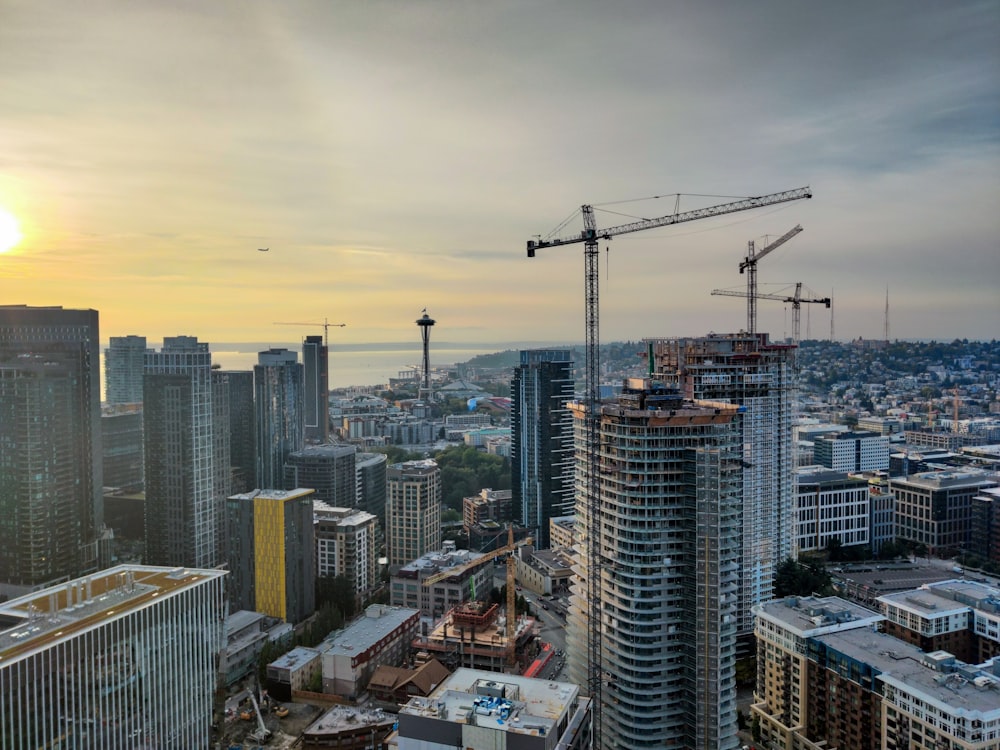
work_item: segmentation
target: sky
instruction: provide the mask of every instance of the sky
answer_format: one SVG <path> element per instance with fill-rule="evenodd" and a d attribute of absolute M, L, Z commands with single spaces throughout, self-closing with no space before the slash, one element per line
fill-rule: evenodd
<path fill-rule="evenodd" d="M 584 246 L 547 248 L 528 260 L 525 242 L 567 222 L 557 237 L 580 232 L 580 205 L 592 203 L 599 228 L 809 185 L 813 199 L 624 235 L 600 244 L 600 341 L 735 331 L 746 326 L 745 300 L 710 295 L 715 288 L 746 290 L 739 266 L 751 239 L 758 248 L 800 224 L 805 231 L 759 262 L 760 291 L 784 295 L 799 281 L 812 297 L 833 297 L 835 338 L 883 338 L 888 294 L 890 338 L 994 339 L 1000 327 L 1000 2 L 762 0 L 758 2 L 432 1 L 148 2 L 0 0 L 0 208 L 17 218 L 24 239 L 0 258 L 0 303 L 97 308 L 103 337 L 140 333 L 153 340 L 184 333 L 211 342 L 292 342 L 319 330 L 274 323 L 336 321 L 330 344 L 420 340 L 415 322 L 425 308 L 436 321 L 434 339 L 452 342 L 579 342 L 584 340 Z M 757 329 L 791 336 L 791 313 L 782 302 L 760 301 Z M 802 309 L 802 337 L 829 338 L 832 320 L 822 304 Z"/>

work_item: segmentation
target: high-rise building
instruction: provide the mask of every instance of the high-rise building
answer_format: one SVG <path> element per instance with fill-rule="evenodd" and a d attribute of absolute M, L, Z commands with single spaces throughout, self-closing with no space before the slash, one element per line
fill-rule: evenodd
<path fill-rule="evenodd" d="M 323 341 L 323 337 L 318 335 L 306 336 L 303 343 L 304 395 L 304 419 L 305 441 L 315 443 L 324 443 L 328 440 L 330 419 L 329 412 L 328 347 Z"/>
<path fill-rule="evenodd" d="M 574 455 L 572 417 L 567 405 L 573 397 L 573 370 L 571 352 L 567 350 L 525 350 L 520 352 L 520 364 L 514 371 L 512 394 L 511 464 L 513 503 L 522 525 L 530 529 L 539 549 L 549 548 L 549 519 L 572 513 L 574 501 Z"/>
<path fill-rule="evenodd" d="M 442 531 L 441 522 L 441 496 L 440 469 L 433 459 L 425 459 L 404 462 L 389 466 L 387 470 L 386 531 L 389 565 L 395 570 L 427 553 L 441 548 Z"/>
<path fill-rule="evenodd" d="M 312 490 L 301 488 L 289 491 L 267 490 L 233 495 L 226 500 L 229 564 L 232 575 L 230 590 L 234 610 L 252 610 L 296 624 L 313 614 L 315 607 L 314 539 Z"/>
<path fill-rule="evenodd" d="M 737 616 L 739 635 L 748 640 L 753 631 L 752 606 L 772 598 L 776 566 L 793 554 L 795 500 L 794 491 L 795 454 L 792 436 L 795 346 L 771 343 L 767 333 L 739 334 L 711 334 L 701 338 L 657 339 L 646 340 L 654 377 L 680 388 L 686 398 L 719 401 L 743 407 L 742 430 L 743 491 L 739 536 L 741 544 Z"/>
<path fill-rule="evenodd" d="M 212 370 L 208 344 L 189 336 L 165 337 L 161 352 L 150 349 L 146 352 L 143 396 L 144 416 L 146 561 L 151 564 L 209 568 L 224 563 L 224 503 L 230 492 L 229 388 L 226 376 Z"/>
<path fill-rule="evenodd" d="M 142 492 L 144 487 L 143 444 L 143 414 L 141 402 L 124 404 L 108 404 L 102 407 L 101 425 L 102 429 L 103 473 L 105 487 L 127 492 Z"/>
<path fill-rule="evenodd" d="M 143 395 L 143 384 L 144 360 L 147 343 L 144 336 L 129 335 L 127 336 L 110 338 L 109 347 L 105 351 L 105 368 L 106 402 L 110 404 L 141 403 Z"/>
<path fill-rule="evenodd" d="M 10 584 L 10 594 L 95 570 L 98 564 L 97 541 L 103 526 L 103 465 L 99 365 L 99 327 L 97 311 L 15 305 L 0 307 L 0 584 Z"/>
<path fill-rule="evenodd" d="M 289 454 L 302 448 L 304 436 L 303 407 L 303 367 L 297 361 L 297 354 L 287 349 L 271 349 L 258 353 L 258 363 L 254 368 L 257 464 L 256 487 L 263 489 L 281 489 L 284 485 L 284 464 Z"/>
<path fill-rule="evenodd" d="M 256 469 L 254 390 L 253 371 L 220 371 L 228 379 L 230 411 L 230 460 L 232 475 L 232 493 L 248 492 L 253 488 Z"/>
<path fill-rule="evenodd" d="M 122 565 L 0 604 L 0 732 L 3 747 L 12 749 L 84 747 L 129 750 L 136 748 L 209 748 L 218 654 L 225 647 L 223 570 Z"/>
<path fill-rule="evenodd" d="M 605 747 L 683 747 L 731 750 L 738 746 L 735 679 L 736 623 L 741 485 L 741 412 L 739 407 L 718 402 L 685 402 L 678 393 L 648 379 L 630 378 L 618 399 L 599 406 L 599 496 L 593 504 L 587 492 L 590 483 L 581 481 L 575 518 L 580 549 L 587 550 L 595 540 L 602 556 L 595 571 L 588 555 L 578 557 L 567 628 L 568 662 L 571 681 L 585 686 L 588 682 L 589 575 L 600 575 L 600 615 L 601 733 Z M 578 477 L 586 478 L 588 466 L 585 404 L 574 402 Z M 591 516 L 592 505 L 599 507 L 599 525 Z"/>
<path fill-rule="evenodd" d="M 380 530 L 384 531 L 386 522 L 385 514 L 387 491 L 387 480 L 386 476 L 388 463 L 386 453 L 357 453 L 355 459 L 357 486 L 357 507 L 374 515 L 378 520 Z"/>
<path fill-rule="evenodd" d="M 376 582 L 378 549 L 376 545 L 378 534 L 377 518 L 368 512 L 347 508 L 331 507 L 323 503 L 315 503 L 314 508 L 314 520 L 316 555 L 316 572 L 318 577 L 344 576 L 351 584 L 357 598 L 361 599 L 375 588 Z"/>
<path fill-rule="evenodd" d="M 284 462 L 283 487 L 306 487 L 315 490 L 314 500 L 331 506 L 352 508 L 358 506 L 356 471 L 355 460 L 357 449 L 354 445 L 310 445 L 290 453 Z"/>

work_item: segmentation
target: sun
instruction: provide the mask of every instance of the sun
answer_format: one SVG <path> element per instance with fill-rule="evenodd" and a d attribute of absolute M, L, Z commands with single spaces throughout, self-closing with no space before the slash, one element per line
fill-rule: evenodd
<path fill-rule="evenodd" d="M 22 240 L 22 234 L 19 228 L 18 222 L 15 216 L 2 208 L 0 208 L 0 253 L 4 253 L 14 248 Z"/>

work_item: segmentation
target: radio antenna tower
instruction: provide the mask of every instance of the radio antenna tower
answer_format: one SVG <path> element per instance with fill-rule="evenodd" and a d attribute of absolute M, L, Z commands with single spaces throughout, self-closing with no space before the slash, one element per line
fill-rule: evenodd
<path fill-rule="evenodd" d="M 889 306 L 889 299 L 888 286 L 886 286 L 885 313 L 884 311 L 884 338 L 887 346 L 889 344 L 890 338 L 890 329 Z"/>

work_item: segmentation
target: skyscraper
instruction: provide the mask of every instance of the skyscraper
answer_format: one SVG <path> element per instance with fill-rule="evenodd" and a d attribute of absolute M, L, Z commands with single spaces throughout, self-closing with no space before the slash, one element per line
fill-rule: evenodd
<path fill-rule="evenodd" d="M 230 417 L 230 461 L 232 473 L 232 493 L 246 492 L 254 488 L 256 468 L 254 390 L 254 372 L 248 371 L 220 371 L 228 380 Z"/>
<path fill-rule="evenodd" d="M 549 548 L 549 519 L 572 513 L 574 501 L 574 451 L 571 413 L 567 405 L 573 397 L 573 376 L 571 354 L 569 350 L 523 350 L 513 378 L 511 467 L 512 477 L 513 503 L 523 525 L 531 530 L 539 549 Z"/>
<path fill-rule="evenodd" d="M 101 748 L 107 750 L 134 750 L 138 748 L 209 748 L 218 654 L 225 644 L 223 582 L 225 570 L 122 565 L 0 604 L 0 734 L 3 748 Z"/>
<path fill-rule="evenodd" d="M 304 395 L 304 417 L 305 441 L 315 443 L 326 443 L 329 435 L 329 413 L 328 346 L 323 343 L 323 337 L 315 334 L 306 337 L 303 343 Z"/>
<path fill-rule="evenodd" d="M 591 608 L 588 598 L 588 576 L 600 576 L 600 624 L 601 734 L 605 748 L 680 747 L 731 750 L 738 746 L 735 681 L 737 560 L 739 555 L 740 449 L 740 408 L 716 402 L 685 402 L 677 392 L 647 379 L 631 379 L 616 402 L 601 405 L 598 439 L 600 455 L 599 499 L 593 504 L 582 481 L 576 513 L 581 549 L 587 549 L 595 532 L 602 558 L 594 571 L 587 556 L 578 557 L 567 630 L 568 659 L 571 682 L 588 685 L 587 631 Z M 569 406 L 580 418 L 574 420 L 577 446 L 586 446 L 586 405 L 577 402 Z M 586 451 L 577 450 L 577 470 L 584 478 L 588 467 Z M 599 507 L 599 524 L 590 515 L 592 505 Z"/>
<path fill-rule="evenodd" d="M 427 459 L 403 462 L 389 466 L 387 470 L 386 530 L 389 565 L 394 569 L 420 557 L 427 552 L 441 548 L 442 529 L 441 524 L 441 498 L 440 469 L 434 460 Z"/>
<path fill-rule="evenodd" d="M 336 445 L 329 444 L 307 446 L 302 449 L 289 454 L 284 465 L 284 488 L 305 487 L 315 490 L 314 500 L 335 507 L 355 508 L 358 504 L 355 459 L 357 448 L 353 445 Z"/>
<path fill-rule="evenodd" d="M 297 354 L 289 349 L 272 349 L 258 353 L 258 363 L 254 368 L 257 466 L 256 475 L 256 488 L 261 489 L 280 489 L 284 487 L 283 480 L 284 464 L 289 454 L 302 448 L 304 436 L 303 405 L 303 367 L 297 361 Z"/>
<path fill-rule="evenodd" d="M 753 631 L 752 607 L 773 598 L 773 580 L 777 565 L 793 554 L 796 502 L 794 492 L 795 457 L 791 431 L 794 403 L 794 346 L 770 343 L 767 333 L 735 333 L 692 338 L 647 340 L 655 378 L 680 388 L 686 398 L 719 401 L 743 407 L 742 431 L 743 493 L 739 534 L 741 540 L 738 633 L 748 641 Z"/>
<path fill-rule="evenodd" d="M 19 306 L 0 306 L 0 582 L 17 587 L 38 586 L 97 568 L 97 539 L 103 524 L 102 442 L 100 417 L 99 332 L 98 311 Z"/>
<path fill-rule="evenodd" d="M 234 609 L 248 609 L 297 624 L 315 611 L 314 529 L 313 522 L 313 491 L 309 489 L 296 489 L 288 492 L 278 490 L 256 491 L 229 497 L 226 502 L 232 599 Z"/>
<path fill-rule="evenodd" d="M 105 371 L 106 397 L 105 401 L 109 404 L 138 403 L 142 401 L 142 382 L 144 367 L 144 358 L 147 344 L 145 336 L 129 335 L 122 337 L 111 337 L 109 347 L 105 351 Z"/>
<path fill-rule="evenodd" d="M 212 371 L 208 344 L 189 336 L 165 337 L 160 353 L 151 349 L 146 353 L 143 396 L 144 415 L 146 561 L 150 564 L 209 568 L 224 562 L 224 502 L 230 491 L 229 386 L 225 375 Z"/>

